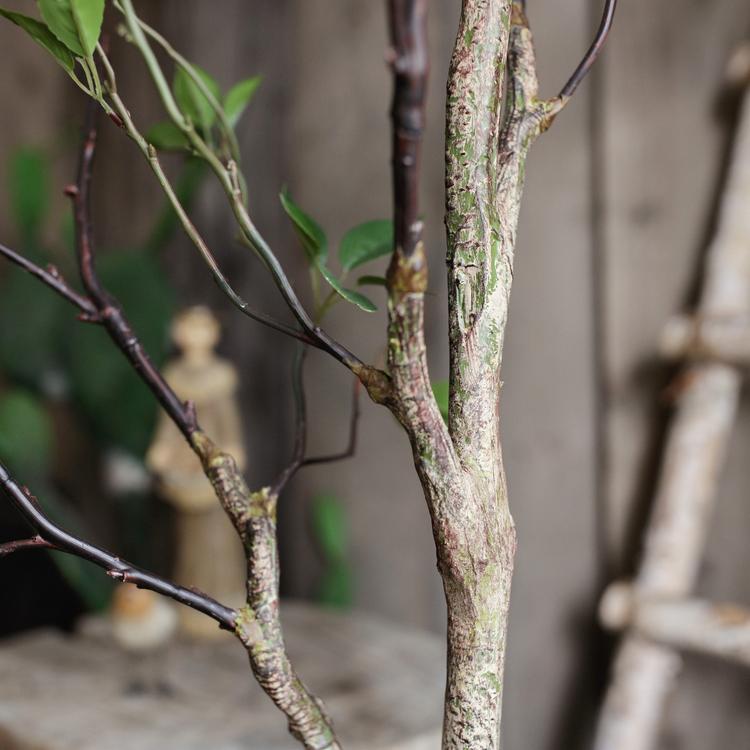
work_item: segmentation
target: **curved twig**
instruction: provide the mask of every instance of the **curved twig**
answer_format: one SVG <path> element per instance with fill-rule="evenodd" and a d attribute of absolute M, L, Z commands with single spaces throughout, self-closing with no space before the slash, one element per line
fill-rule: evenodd
<path fill-rule="evenodd" d="M 606 0 L 601 22 L 594 40 L 580 63 L 559 94 L 559 98 L 563 100 L 569 99 L 575 92 L 581 82 L 589 72 L 599 56 L 611 29 L 618 0 Z M 525 1 L 521 6 L 525 8 Z"/>
<path fill-rule="evenodd" d="M 96 308 L 89 299 L 75 291 L 61 275 L 58 269 L 52 265 L 42 268 L 10 248 L 0 243 L 0 254 L 41 281 L 79 309 L 87 320 L 96 318 L 97 313 Z"/>
<path fill-rule="evenodd" d="M 0 548 L 0 557 L 13 551 L 35 547 L 47 547 L 82 558 L 104 569 L 111 578 L 133 584 L 140 588 L 147 589 L 163 595 L 203 613 L 218 622 L 223 629 L 234 631 L 237 612 L 200 592 L 185 588 L 150 572 L 137 567 L 105 550 L 89 543 L 70 534 L 52 522 L 44 513 L 35 497 L 15 481 L 6 467 L 0 462 L 0 488 L 16 509 L 39 535 L 31 539 L 8 543 Z"/>

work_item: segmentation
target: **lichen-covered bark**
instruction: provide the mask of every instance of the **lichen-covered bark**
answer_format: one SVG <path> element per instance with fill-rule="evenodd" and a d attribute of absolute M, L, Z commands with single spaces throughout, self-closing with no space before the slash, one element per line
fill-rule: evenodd
<path fill-rule="evenodd" d="M 286 653 L 279 613 L 279 567 L 276 527 L 277 496 L 267 488 L 251 493 L 231 456 L 222 452 L 201 432 L 195 432 L 192 439 L 193 445 L 225 511 L 232 521 L 244 545 L 247 562 L 247 604 L 239 611 L 236 622 L 236 634 L 247 650 L 252 670 L 259 684 L 280 710 L 286 715 L 290 733 L 309 750 L 338 750 L 339 746 L 329 718 L 321 702 L 310 693 L 295 672 Z"/>
<path fill-rule="evenodd" d="M 443 748 L 499 748 L 506 634 L 516 537 L 509 506 L 500 442 L 499 396 L 501 387 L 500 368 L 512 281 L 516 234 L 528 148 L 547 123 L 553 107 L 538 101 L 531 35 L 519 4 L 500 0 L 465 0 L 449 77 L 446 148 L 446 175 L 450 348 L 450 435 L 467 487 L 461 509 L 465 544 L 459 563 L 460 579 L 444 576 L 449 613 L 449 648 L 447 697 Z M 509 84 L 506 107 L 502 114 L 503 82 L 507 72 Z"/>

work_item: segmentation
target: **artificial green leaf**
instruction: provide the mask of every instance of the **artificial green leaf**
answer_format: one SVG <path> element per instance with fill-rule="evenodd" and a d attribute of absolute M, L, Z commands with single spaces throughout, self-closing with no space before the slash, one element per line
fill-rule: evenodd
<path fill-rule="evenodd" d="M 45 24 L 35 19 L 16 12 L 0 9 L 0 15 L 6 18 L 24 30 L 36 42 L 52 54 L 60 65 L 71 74 L 75 65 L 75 60 L 69 49 L 55 36 Z"/>
<path fill-rule="evenodd" d="M 347 271 L 383 256 L 391 254 L 393 249 L 394 235 L 393 222 L 389 220 L 377 220 L 364 223 L 350 230 L 342 240 L 339 252 L 339 256 L 342 267 Z"/>
<path fill-rule="evenodd" d="M 387 287 L 387 281 L 385 277 L 373 275 L 365 275 L 358 278 L 357 283 L 358 286 L 376 286 Z"/>
<path fill-rule="evenodd" d="M 229 90 L 224 100 L 224 109 L 226 117 L 232 127 L 236 125 L 253 96 L 261 81 L 261 76 L 255 76 L 244 80 L 238 83 Z"/>
<path fill-rule="evenodd" d="M 76 26 L 81 44 L 88 57 L 92 56 L 100 37 L 103 21 L 105 0 L 71 0 L 71 5 Z"/>
<path fill-rule="evenodd" d="M 29 392 L 17 389 L 6 393 L 0 400 L 0 458 L 11 467 L 13 471 L 24 477 L 35 477 L 45 475 L 50 464 L 53 440 L 50 419 L 41 402 Z"/>
<path fill-rule="evenodd" d="M 449 402 L 449 382 L 446 380 L 441 380 L 432 382 L 432 389 L 440 411 L 445 421 L 448 422 Z"/>
<path fill-rule="evenodd" d="M 41 224 L 47 212 L 49 201 L 47 162 L 41 152 L 32 148 L 23 148 L 16 151 L 11 157 L 9 167 L 9 190 L 13 217 L 23 239 L 24 245 L 36 245 Z"/>
<path fill-rule="evenodd" d="M 169 121 L 165 121 L 156 124 L 149 129 L 145 136 L 147 141 L 159 150 L 167 150 L 177 151 L 189 148 L 189 141 L 183 132 L 173 123 Z"/>
<path fill-rule="evenodd" d="M 105 0 L 36 0 L 39 8 L 46 23 L 50 30 L 74 55 L 87 58 L 93 54 L 100 35 L 103 18 Z"/>
<path fill-rule="evenodd" d="M 370 299 L 358 292 L 344 287 L 331 271 L 321 262 L 317 266 L 322 275 L 335 291 L 344 299 L 356 305 L 366 312 L 373 312 L 377 311 L 377 307 Z"/>
<path fill-rule="evenodd" d="M 326 235 L 322 228 L 294 202 L 286 189 L 279 194 L 282 205 L 286 213 L 293 223 L 311 264 L 324 263 L 328 253 L 328 244 Z"/>
<path fill-rule="evenodd" d="M 315 539 L 326 562 L 341 562 L 345 560 L 348 543 L 347 536 L 348 536 L 345 510 L 339 500 L 333 496 L 328 494 L 315 497 L 312 506 L 312 526 Z"/>
<path fill-rule="evenodd" d="M 204 132 L 208 132 L 215 121 L 216 115 L 214 107 L 187 71 L 183 68 L 178 66 L 176 70 L 173 85 L 173 92 L 178 105 L 183 114 L 189 118 L 193 124 Z M 192 69 L 218 103 L 221 95 L 218 84 L 207 72 L 196 65 L 191 65 Z"/>

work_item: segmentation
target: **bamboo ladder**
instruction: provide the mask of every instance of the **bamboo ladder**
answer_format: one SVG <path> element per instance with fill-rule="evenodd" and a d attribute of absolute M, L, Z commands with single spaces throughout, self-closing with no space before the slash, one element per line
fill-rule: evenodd
<path fill-rule="evenodd" d="M 652 750 L 657 747 L 665 704 L 681 668 L 680 650 L 691 650 L 710 654 L 750 666 L 750 611 L 733 605 L 719 605 L 692 597 L 717 492 L 717 486 L 736 418 L 744 370 L 750 363 L 750 86 L 746 86 L 726 189 L 722 199 L 718 229 L 708 251 L 705 279 L 697 312 L 692 316 L 679 316 L 668 322 L 663 341 L 664 354 L 688 361 L 680 378 L 681 389 L 666 443 L 650 524 L 647 530 L 639 569 L 635 581 L 614 583 L 604 592 L 599 615 L 605 627 L 624 632 L 600 716 L 594 746 L 595 750 Z M 750 81 L 750 44 L 733 57 L 735 71 L 744 70 L 744 78 Z"/>

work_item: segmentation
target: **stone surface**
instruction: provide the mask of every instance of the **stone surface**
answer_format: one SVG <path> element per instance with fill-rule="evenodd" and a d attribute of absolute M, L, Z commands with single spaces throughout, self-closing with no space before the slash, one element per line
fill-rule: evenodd
<path fill-rule="evenodd" d="M 294 750 L 299 747 L 287 734 L 284 719 L 254 683 L 242 648 L 230 637 L 214 643 L 181 641 L 148 665 L 140 665 L 110 642 L 106 621 L 88 622 L 76 638 L 45 630 L 10 640 L 0 645 L 0 750 L 172 750 Z M 281 614 L 287 631 L 290 654 L 303 679 L 327 704 L 346 750 L 426 750 L 439 746 L 442 698 L 444 689 L 444 658 L 442 641 L 428 634 L 398 627 L 358 614 L 339 614 L 302 605 L 286 603 Z M 143 677 L 145 667 L 170 689 L 166 691 L 129 692 L 135 677 Z"/>

